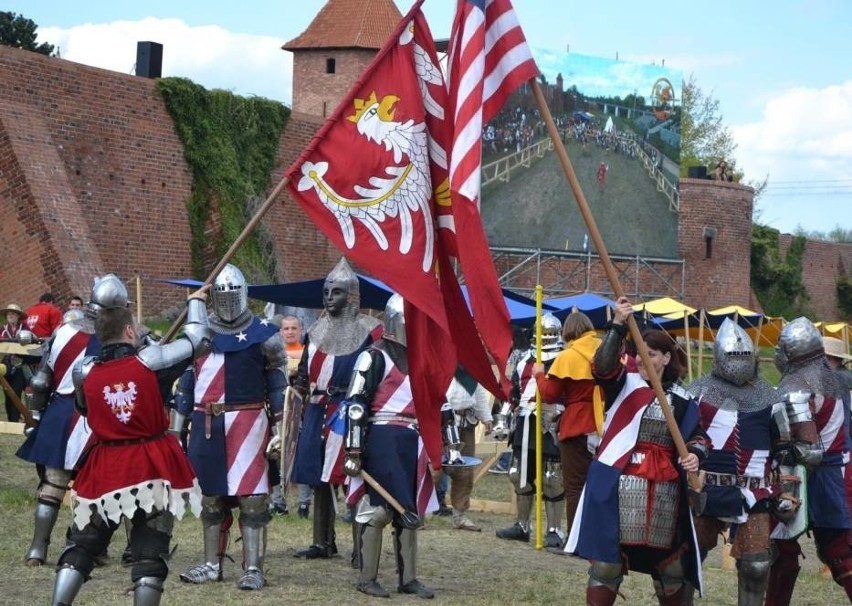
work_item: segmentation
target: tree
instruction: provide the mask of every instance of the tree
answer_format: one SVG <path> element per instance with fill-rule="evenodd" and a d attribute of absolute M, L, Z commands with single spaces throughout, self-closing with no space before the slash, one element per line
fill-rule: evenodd
<path fill-rule="evenodd" d="M 0 11 L 0 44 L 23 49 L 50 56 L 54 54 L 55 47 L 47 42 L 36 44 L 37 35 L 36 31 L 38 27 L 32 20 L 12 12 Z"/>
<path fill-rule="evenodd" d="M 723 118 L 719 106 L 719 101 L 709 94 L 705 94 L 698 85 L 695 77 L 692 73 L 684 83 L 682 99 L 681 134 L 681 176 L 686 176 L 688 166 L 706 166 L 712 170 L 722 159 L 735 170 L 734 154 L 736 145 L 730 132 L 723 122 Z"/>

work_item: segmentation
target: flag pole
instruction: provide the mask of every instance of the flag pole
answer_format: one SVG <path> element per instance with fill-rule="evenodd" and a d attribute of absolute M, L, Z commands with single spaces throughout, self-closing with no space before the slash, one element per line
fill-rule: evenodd
<path fill-rule="evenodd" d="M 542 452 L 543 446 L 542 423 L 542 404 L 540 391 L 536 388 L 535 395 L 535 430 L 536 475 L 535 510 L 535 548 L 539 550 L 543 548 L 542 516 L 543 492 L 543 456 Z M 542 309 L 543 287 L 539 284 L 535 289 L 536 312 L 536 350 L 535 363 L 539 366 L 542 362 Z M 535 381 L 534 375 L 530 380 Z"/>
<path fill-rule="evenodd" d="M 589 207 L 548 107 L 543 93 L 536 78 L 531 78 L 528 82 L 533 92 L 540 112 L 545 122 L 553 144 L 590 236 L 597 250 L 607 277 L 617 299 L 625 295 L 621 286 Z M 652 371 L 649 375 L 649 380 L 659 402 L 679 456 L 682 458 L 687 456 L 688 452 L 683 438 L 658 376 Z M 646 369 L 652 368 L 647 348 L 634 318 L 631 314 L 626 321 L 639 355 Z M 696 489 L 700 488 L 697 474 L 687 474 L 691 486 Z"/>
<path fill-rule="evenodd" d="M 276 199 L 290 180 L 289 176 L 284 176 L 267 198 L 230 247 L 205 280 L 204 284 L 211 284 L 222 270 L 230 261 L 248 237 L 251 235 L 258 224 L 272 206 Z M 186 318 L 187 312 L 185 307 L 171 326 L 162 340 L 163 344 L 169 342 L 173 337 Z"/>

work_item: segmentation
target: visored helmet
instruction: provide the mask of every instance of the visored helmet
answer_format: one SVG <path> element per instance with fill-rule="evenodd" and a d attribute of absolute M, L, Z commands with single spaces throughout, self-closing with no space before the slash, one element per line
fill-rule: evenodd
<path fill-rule="evenodd" d="M 556 316 L 550 313 L 544 313 L 541 318 L 542 332 L 542 350 L 553 350 L 562 348 L 562 323 Z M 531 339 L 531 346 L 535 347 L 536 343 L 535 338 L 535 332 Z"/>
<path fill-rule="evenodd" d="M 744 329 L 728 318 L 726 318 L 718 329 L 714 343 L 714 372 L 723 379 L 740 386 L 754 378 L 757 361 L 753 342 Z"/>
<path fill-rule="evenodd" d="M 384 329 L 383 338 L 392 341 L 394 341 L 404 346 L 407 345 L 405 329 L 404 308 L 404 299 L 398 294 L 393 294 L 388 300 L 385 309 Z"/>
<path fill-rule="evenodd" d="M 783 373 L 789 364 L 824 354 L 824 348 L 820 333 L 811 321 L 805 317 L 800 317 L 785 325 L 781 331 L 776 347 L 775 360 L 776 366 Z"/>
<path fill-rule="evenodd" d="M 115 274 L 110 273 L 103 276 L 95 278 L 89 301 L 86 307 L 86 313 L 90 316 L 94 318 L 101 309 L 108 309 L 123 308 L 128 306 L 128 292 L 126 286 Z"/>
<path fill-rule="evenodd" d="M 339 286 L 348 292 L 350 296 L 359 296 L 359 283 L 357 275 L 352 269 L 345 257 L 341 257 L 337 265 L 330 271 L 325 280 L 325 286 L 334 285 Z"/>
<path fill-rule="evenodd" d="M 243 273 L 235 266 L 228 263 L 215 278 L 211 291 L 212 307 L 217 316 L 226 322 L 232 322 L 239 318 L 247 309 L 247 284 Z"/>

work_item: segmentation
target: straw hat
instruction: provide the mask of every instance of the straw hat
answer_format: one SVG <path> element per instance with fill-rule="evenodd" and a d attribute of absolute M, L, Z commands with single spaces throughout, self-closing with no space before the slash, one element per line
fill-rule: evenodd
<path fill-rule="evenodd" d="M 845 345 L 843 341 L 837 338 L 831 337 L 823 337 L 823 343 L 825 351 L 825 355 L 828 356 L 838 358 L 847 361 L 852 360 L 852 355 L 847 354 L 845 351 Z"/>
<path fill-rule="evenodd" d="M 17 312 L 20 316 L 22 320 L 26 315 L 20 306 L 14 303 L 10 303 L 2 309 L 0 309 L 0 313 L 4 314 L 4 315 L 8 312 L 12 311 L 13 312 Z"/>

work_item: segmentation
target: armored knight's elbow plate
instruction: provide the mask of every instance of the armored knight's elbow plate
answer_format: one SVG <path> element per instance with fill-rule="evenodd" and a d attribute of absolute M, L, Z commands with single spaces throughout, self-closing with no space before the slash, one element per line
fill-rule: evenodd
<path fill-rule="evenodd" d="M 445 455 L 444 459 L 442 461 L 442 467 L 446 472 L 455 469 L 478 466 L 482 463 L 482 459 L 472 456 L 460 455 L 450 462 Z"/>

